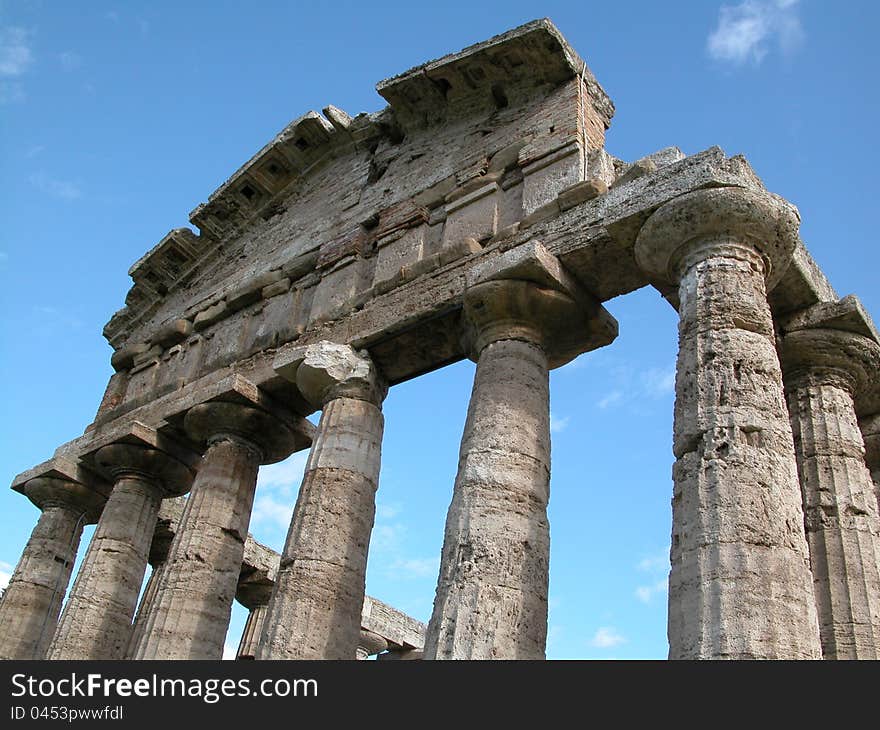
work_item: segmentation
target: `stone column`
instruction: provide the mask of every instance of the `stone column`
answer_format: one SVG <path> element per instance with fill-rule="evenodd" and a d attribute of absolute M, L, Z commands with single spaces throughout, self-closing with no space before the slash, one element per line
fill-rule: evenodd
<path fill-rule="evenodd" d="M 84 526 L 95 521 L 105 500 L 101 495 L 78 482 L 50 477 L 39 477 L 28 481 L 24 487 L 25 494 L 42 512 L 0 602 L 0 659 L 43 659 L 54 634 Z"/>
<path fill-rule="evenodd" d="M 179 525 L 179 517 L 186 503 L 186 498 L 182 496 L 172 499 L 166 499 L 160 507 L 160 512 L 152 540 L 148 560 L 152 571 L 143 592 L 134 622 L 128 648 L 125 657 L 130 660 L 143 638 L 145 628 L 150 621 L 156 605 L 156 597 L 161 578 L 167 566 L 167 560 L 172 542 Z"/>
<path fill-rule="evenodd" d="M 177 496 L 188 489 L 193 475 L 187 466 L 161 451 L 136 444 L 118 443 L 101 448 L 95 455 L 96 464 L 114 478 L 114 487 L 104 508 L 60 621 L 56 634 L 48 653 L 49 659 L 122 659 L 130 640 L 133 618 L 144 575 L 160 502 L 166 496 Z"/>
<path fill-rule="evenodd" d="M 880 371 L 880 346 L 861 335 L 834 329 L 813 328 L 790 332 L 782 338 L 782 360 L 804 504 L 806 535 L 809 546 L 823 655 L 827 659 L 880 659 L 880 520 L 874 484 L 865 462 L 865 446 L 856 415 L 854 398 L 868 389 Z"/>
<path fill-rule="evenodd" d="M 247 583 L 239 584 L 236 599 L 250 611 L 244 628 L 236 655 L 237 660 L 253 660 L 257 658 L 259 643 L 263 630 L 268 612 L 268 606 L 271 596 L 273 584 L 267 583 Z"/>
<path fill-rule="evenodd" d="M 880 412 L 860 419 L 860 427 L 863 436 L 865 448 L 865 460 L 870 472 L 874 484 L 875 494 L 880 509 Z"/>
<path fill-rule="evenodd" d="M 357 660 L 367 660 L 370 656 L 380 654 L 388 649 L 388 641 L 380 635 L 368 630 L 361 628 L 356 654 Z"/>
<path fill-rule="evenodd" d="M 821 657 L 818 630 L 795 457 L 767 293 L 785 269 L 796 242 L 798 219 L 795 209 L 774 195 L 737 188 L 718 188 L 686 194 L 659 208 L 645 223 L 636 241 L 635 254 L 640 267 L 657 280 L 678 285 L 680 319 L 673 449 L 675 456 L 668 630 L 671 659 L 788 659 Z"/>
<path fill-rule="evenodd" d="M 380 408 L 386 389 L 368 356 L 347 346 L 324 342 L 308 347 L 303 358 L 283 365 L 276 361 L 276 371 L 295 381 L 304 398 L 323 409 L 288 533 L 260 647 L 261 659 L 356 659 L 364 595 L 367 554 L 374 518 L 384 420 Z"/>
<path fill-rule="evenodd" d="M 544 659 L 546 642 L 549 551 L 548 505 L 550 469 L 548 322 L 566 322 L 571 329 L 579 328 L 576 303 L 566 295 L 528 281 L 506 280 L 480 283 L 466 290 L 463 313 L 471 329 L 472 356 L 478 363 L 462 440 L 452 502 L 447 517 L 439 577 L 432 616 L 428 626 L 424 654 L 426 659 Z"/>
<path fill-rule="evenodd" d="M 259 465 L 282 460 L 294 451 L 297 435 L 289 424 L 257 408 L 231 402 L 210 402 L 193 407 L 186 414 L 184 425 L 192 440 L 207 444 L 157 589 L 155 605 L 145 625 L 141 639 L 131 655 L 136 659 L 221 659 L 242 562 L 253 502 Z"/>

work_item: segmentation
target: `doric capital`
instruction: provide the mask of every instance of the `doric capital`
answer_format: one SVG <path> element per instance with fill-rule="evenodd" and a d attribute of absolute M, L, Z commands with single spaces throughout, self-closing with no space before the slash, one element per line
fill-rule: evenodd
<path fill-rule="evenodd" d="M 550 368 L 559 367 L 580 354 L 609 344 L 617 336 L 617 322 L 562 264 L 539 242 L 535 240 L 476 265 L 467 274 L 467 287 L 463 296 L 464 334 L 465 346 L 475 361 L 484 347 L 493 342 L 507 339 L 527 341 L 543 348 Z"/>
<path fill-rule="evenodd" d="M 184 494 L 190 489 L 194 474 L 188 466 L 165 452 L 142 445 L 122 442 L 101 447 L 93 456 L 96 467 L 114 479 L 129 475 L 137 476 L 153 483 L 168 497 Z"/>
<path fill-rule="evenodd" d="M 298 350 L 275 361 L 274 368 L 284 378 L 296 384 L 304 398 L 316 407 L 323 407 L 327 402 L 336 398 L 345 397 L 367 401 L 377 405 L 381 404 L 387 392 L 386 384 L 366 351 L 355 351 L 351 346 L 322 341 Z"/>
<path fill-rule="evenodd" d="M 820 385 L 833 384 L 848 390 L 853 397 L 857 397 L 871 386 L 880 371 L 880 345 L 867 337 L 851 332 L 828 328 L 794 330 L 781 338 L 781 362 L 786 383 L 790 388 L 813 384 Z"/>
<path fill-rule="evenodd" d="M 308 444 L 300 430 L 296 428 L 295 417 L 285 418 L 248 405 L 224 401 L 210 401 L 190 408 L 184 419 L 184 427 L 189 437 L 200 443 L 210 444 L 223 439 L 234 440 L 256 451 L 260 463 L 267 464 L 283 460 L 292 453 Z"/>
<path fill-rule="evenodd" d="M 734 187 L 722 187 L 695 191 L 674 199 L 659 208 L 647 219 L 638 236 L 634 250 L 637 263 L 649 275 L 660 281 L 677 285 L 686 271 L 701 260 L 720 255 L 762 262 L 768 292 L 777 283 L 788 266 L 798 240 L 799 215 L 795 207 L 781 198 L 766 192 Z"/>
<path fill-rule="evenodd" d="M 361 628 L 358 643 L 358 658 L 366 659 L 368 657 L 382 652 L 388 649 L 388 641 L 380 635 L 374 632 Z"/>
<path fill-rule="evenodd" d="M 30 501 L 42 510 L 55 506 L 62 507 L 84 513 L 88 523 L 96 522 L 107 498 L 79 482 L 52 477 L 38 477 L 28 481 L 24 486 L 24 491 Z"/>
<path fill-rule="evenodd" d="M 243 579 L 238 582 L 236 593 L 236 600 L 251 611 L 259 607 L 268 605 L 270 600 L 274 584 L 259 577 L 255 579 Z"/>

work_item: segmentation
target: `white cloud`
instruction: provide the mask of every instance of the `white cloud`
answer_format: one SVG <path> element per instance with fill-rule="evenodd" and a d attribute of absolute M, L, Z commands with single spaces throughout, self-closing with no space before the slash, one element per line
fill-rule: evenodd
<path fill-rule="evenodd" d="M 636 566 L 640 571 L 657 573 L 659 571 L 666 572 L 669 567 L 669 550 L 666 549 L 661 552 L 642 558 Z"/>
<path fill-rule="evenodd" d="M 29 33 L 23 28 L 10 26 L 5 28 L 0 28 L 0 77 L 17 77 L 23 75 L 33 61 L 33 55 L 29 43 Z"/>
<path fill-rule="evenodd" d="M 391 575 L 408 578 L 424 578 L 435 577 L 439 574 L 440 556 L 426 558 L 399 558 L 390 564 L 387 571 Z"/>
<path fill-rule="evenodd" d="M 590 641 L 591 645 L 598 648 L 610 648 L 625 643 L 626 639 L 613 627 L 604 626 L 598 628 L 596 632 Z"/>
<path fill-rule="evenodd" d="M 570 417 L 556 417 L 551 414 L 550 421 L 550 429 L 551 433 L 560 433 L 566 429 L 570 421 Z"/>
<path fill-rule="evenodd" d="M 676 371 L 674 365 L 666 369 L 653 368 L 641 373 L 641 377 L 642 387 L 645 394 L 652 397 L 662 397 L 674 392 L 675 379 Z"/>
<path fill-rule="evenodd" d="M 651 603 L 655 596 L 665 594 L 668 586 L 667 580 L 663 579 L 649 585 L 638 586 L 635 590 L 635 594 L 638 600 L 646 604 Z"/>
<path fill-rule="evenodd" d="M 376 507 L 376 520 L 390 520 L 400 514 L 402 508 L 397 504 L 391 504 L 379 503 Z"/>
<path fill-rule="evenodd" d="M 370 550 L 371 554 L 377 551 L 384 552 L 389 552 L 395 549 L 398 545 L 404 529 L 400 524 L 380 524 L 376 523 L 371 534 Z"/>
<path fill-rule="evenodd" d="M 261 467 L 258 474 L 257 486 L 258 490 L 275 490 L 280 494 L 287 497 L 295 496 L 301 483 L 308 458 L 308 451 L 300 451 L 281 462 Z"/>
<path fill-rule="evenodd" d="M 33 174 L 29 178 L 30 183 L 39 190 L 51 196 L 70 201 L 78 199 L 82 197 L 82 192 L 80 186 L 74 182 L 54 178 L 41 171 Z"/>
<path fill-rule="evenodd" d="M 4 590 L 8 586 L 13 570 L 13 566 L 3 561 L 0 561 L 0 590 Z"/>
<path fill-rule="evenodd" d="M 66 51 L 59 54 L 58 58 L 61 66 L 64 71 L 69 72 L 76 70 L 82 65 L 82 58 L 77 54 L 71 51 Z"/>
<path fill-rule="evenodd" d="M 606 409 L 622 400 L 623 394 L 621 391 L 616 390 L 611 392 L 598 401 L 597 406 L 601 409 Z"/>
<path fill-rule="evenodd" d="M 709 56 L 716 60 L 740 65 L 751 62 L 758 66 L 768 53 L 768 46 L 775 40 L 784 54 L 788 54 L 797 48 L 803 40 L 804 34 L 798 13 L 798 0 L 745 0 L 734 7 L 725 5 L 720 8 L 718 25 L 706 40 Z"/>
<path fill-rule="evenodd" d="M 272 526 L 285 530 L 289 527 L 295 505 L 293 501 L 279 501 L 270 495 L 260 495 L 255 498 L 252 514 L 252 521 L 255 523 L 268 523 Z"/>
<path fill-rule="evenodd" d="M 235 660 L 237 655 L 237 646 L 227 643 L 224 644 L 222 659 L 225 660 Z"/>

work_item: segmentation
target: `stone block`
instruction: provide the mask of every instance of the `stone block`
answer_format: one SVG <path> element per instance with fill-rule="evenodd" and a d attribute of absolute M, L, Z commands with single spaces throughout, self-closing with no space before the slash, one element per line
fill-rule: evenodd
<path fill-rule="evenodd" d="M 575 206 L 593 199 L 608 192 L 608 185 L 602 180 L 594 179 L 581 182 L 560 192 L 558 199 L 559 209 L 564 212 Z"/>
<path fill-rule="evenodd" d="M 390 278 L 403 266 L 413 264 L 422 258 L 424 250 L 424 239 L 426 226 L 421 225 L 417 227 L 404 230 L 396 236 L 391 236 L 377 242 L 376 265 L 373 281 L 377 282 Z"/>
<path fill-rule="evenodd" d="M 522 207 L 524 215 L 528 216 L 537 209 L 555 200 L 559 192 L 575 184 L 583 179 L 583 164 L 582 155 L 579 145 L 572 143 L 532 162 L 523 168 L 524 182 Z"/>
<path fill-rule="evenodd" d="M 491 182 L 455 200 L 446 203 L 447 216 L 443 233 L 443 246 L 469 236 L 478 240 L 491 237 L 494 233 L 497 227 L 500 188 L 496 182 Z"/>

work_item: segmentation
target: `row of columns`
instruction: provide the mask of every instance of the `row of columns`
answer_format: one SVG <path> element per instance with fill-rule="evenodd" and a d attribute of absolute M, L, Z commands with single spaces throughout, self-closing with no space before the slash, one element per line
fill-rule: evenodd
<path fill-rule="evenodd" d="M 674 421 L 673 520 L 669 601 L 670 658 L 877 658 L 880 647 L 880 526 L 876 489 L 880 458 L 880 418 L 857 422 L 855 402 L 880 366 L 880 347 L 866 336 L 828 326 L 776 333 L 767 296 L 787 266 L 797 239 L 798 214 L 780 198 L 744 189 L 728 188 L 692 192 L 659 208 L 643 226 L 634 250 L 639 265 L 659 283 L 676 285 L 680 320 Z M 0 651 L 5 658 L 220 658 L 235 591 L 251 612 L 238 655 L 264 659 L 352 659 L 376 644 L 360 630 L 367 555 L 378 483 L 386 386 L 366 352 L 322 342 L 275 362 L 277 368 L 321 414 L 274 587 L 240 588 L 238 579 L 259 465 L 282 459 L 297 446 L 289 425 L 251 405 L 214 401 L 187 412 L 185 430 L 206 448 L 197 471 L 161 451 L 125 443 L 104 447 L 94 460 L 115 482 L 52 642 L 48 644 L 82 528 L 100 509 L 83 489 L 45 479 L 29 481 L 25 491 L 44 511 L 0 607 Z M 463 310 L 464 338 L 477 365 L 446 527 L 437 591 L 423 656 L 429 659 L 543 659 L 546 641 L 549 540 L 547 513 L 550 469 L 549 369 L 563 363 L 554 334 L 560 326 L 585 333 L 579 352 L 596 346 L 588 334 L 604 315 L 543 275 L 521 275 L 473 282 L 466 291 Z M 157 556 L 136 623 L 131 622 L 149 554 L 159 501 L 185 492 L 193 484 L 180 525 L 166 555 Z"/>

